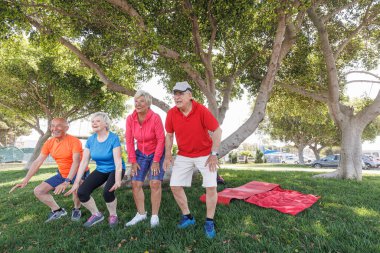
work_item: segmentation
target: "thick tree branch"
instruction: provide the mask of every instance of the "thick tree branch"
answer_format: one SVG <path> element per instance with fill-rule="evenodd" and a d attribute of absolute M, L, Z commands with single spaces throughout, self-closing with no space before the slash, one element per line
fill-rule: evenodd
<path fill-rule="evenodd" d="M 67 119 L 71 117 L 73 115 L 77 113 L 80 109 L 78 106 L 75 106 L 72 108 L 63 115 L 61 116 L 66 119 Z"/>
<path fill-rule="evenodd" d="M 140 30 L 142 31 L 146 31 L 146 27 L 144 21 L 144 20 L 141 16 L 127 1 L 121 0 L 105 0 L 115 6 L 119 7 L 122 10 L 127 13 L 130 17 L 135 19 Z"/>
<path fill-rule="evenodd" d="M 238 147 L 241 143 L 244 140 L 256 130 L 259 124 L 263 119 L 265 114 L 266 106 L 269 99 L 270 94 L 273 87 L 274 79 L 278 70 L 281 50 L 282 45 L 284 38 L 286 26 L 286 18 L 283 10 L 280 10 L 278 17 L 278 23 L 275 37 L 273 45 L 271 59 L 268 66 L 268 70 L 266 75 L 262 81 L 256 98 L 255 105 L 253 111 L 247 121 L 241 125 L 238 129 L 224 140 L 221 144 L 220 153 L 222 157 L 228 153 L 228 151 Z"/>
<path fill-rule="evenodd" d="M 223 98 L 222 103 L 218 110 L 218 120 L 220 124 L 222 124 L 225 117 L 226 113 L 229 108 L 230 99 L 231 99 L 232 88 L 235 81 L 237 77 L 241 75 L 244 70 L 255 60 L 258 54 L 256 51 L 256 53 L 252 55 L 252 57 L 242 64 L 235 72 L 228 76 L 221 79 L 228 85 L 223 89 L 222 94 L 223 92 Z M 258 80 L 262 81 L 263 77 L 260 76 Z"/>
<path fill-rule="evenodd" d="M 221 105 L 219 109 L 218 116 L 219 117 L 218 120 L 220 124 L 222 124 L 225 117 L 226 113 L 229 108 L 229 105 L 231 97 L 232 89 L 234 82 L 235 78 L 233 77 L 228 77 L 225 83 L 227 84 L 223 91 L 223 100 Z"/>
<path fill-rule="evenodd" d="M 210 23 L 211 29 L 211 33 L 209 45 L 208 50 L 208 56 L 210 57 L 212 53 L 213 46 L 216 38 L 217 30 L 217 23 L 215 18 L 212 13 L 212 6 L 213 0 L 209 0 L 208 5 L 208 18 Z"/>
<path fill-rule="evenodd" d="M 209 103 L 215 101 L 216 105 L 215 94 L 211 94 L 208 88 L 206 83 L 203 79 L 201 75 L 196 69 L 191 66 L 191 64 L 180 57 L 179 53 L 163 45 L 158 45 L 158 52 L 160 56 L 170 59 L 175 60 L 197 85 L 200 89 L 206 96 Z M 125 0 L 106 0 L 110 3 L 115 6 L 120 8 L 123 12 L 134 18 L 138 21 L 138 26 L 141 31 L 146 33 L 146 26 L 143 17 Z M 215 110 L 212 112 L 216 114 L 213 115 L 217 115 L 217 111 Z"/>
<path fill-rule="evenodd" d="M 280 86 L 292 92 L 299 94 L 303 96 L 308 97 L 320 102 L 327 103 L 328 101 L 328 96 L 327 92 L 322 94 L 318 93 L 318 94 L 313 92 L 307 91 L 303 88 L 297 87 L 295 85 L 291 85 L 284 83 L 278 83 Z"/>
<path fill-rule="evenodd" d="M 30 94 L 34 95 L 35 100 L 39 105 L 44 112 L 47 117 L 51 117 L 52 115 L 52 113 L 50 109 L 49 110 L 50 99 L 49 95 L 47 100 L 40 96 L 38 87 L 32 83 L 30 83 L 30 87 L 32 90 Z M 48 85 L 48 88 L 50 88 L 50 85 Z M 48 103 L 43 103 L 46 101 Z"/>
<path fill-rule="evenodd" d="M 96 72 L 102 82 L 111 90 L 128 95 L 129 96 L 133 96 L 135 92 L 134 90 L 130 90 L 114 82 L 108 78 L 98 65 L 89 59 L 75 46 L 68 40 L 62 37 L 59 38 L 60 43 L 66 47 L 72 52 L 87 66 Z"/>
<path fill-rule="evenodd" d="M 306 14 L 306 10 L 302 10 L 304 11 L 299 11 L 296 16 L 294 21 L 290 20 L 287 23 L 284 42 L 283 43 L 281 52 L 279 62 L 283 62 L 282 61 L 290 50 L 297 38 L 298 33 L 301 28 L 301 26 Z M 297 2 L 295 7 L 298 8 L 300 3 Z"/>
<path fill-rule="evenodd" d="M 355 83 L 361 83 L 365 82 L 370 83 L 375 83 L 380 84 L 380 81 L 363 80 L 350 80 L 352 81 L 347 81 L 346 84 Z"/>
<path fill-rule="evenodd" d="M 346 73 L 345 72 L 345 76 L 349 75 L 350 74 L 363 74 L 370 75 L 380 80 L 380 76 L 377 75 L 367 71 L 350 71 Z"/>
<path fill-rule="evenodd" d="M 364 127 L 367 125 L 372 121 L 379 115 L 380 115 L 380 93 L 379 91 L 375 99 L 372 104 L 371 104 L 356 114 L 356 117 L 358 121 Z M 380 76 L 377 75 L 368 71 L 350 71 L 345 74 L 345 76 L 346 76 L 350 74 L 364 74 L 369 75 L 376 78 L 376 79 L 380 80 Z M 368 80 L 354 80 L 346 82 L 346 84 L 356 82 L 365 82 L 376 83 L 380 83 L 380 81 Z"/>
<path fill-rule="evenodd" d="M 128 89 L 110 80 L 107 76 L 102 70 L 96 63 L 92 61 L 85 55 L 74 45 L 68 40 L 62 37 L 59 37 L 59 42 L 67 48 L 77 56 L 84 64 L 95 72 L 103 83 L 107 86 L 107 88 L 113 91 L 117 92 L 133 97 L 136 91 Z M 52 34 L 51 30 L 48 29 L 43 26 L 36 20 L 30 17 L 27 17 L 30 23 L 43 33 Z M 171 108 L 164 102 L 154 98 L 152 103 L 161 109 L 166 112 Z"/>
<path fill-rule="evenodd" d="M 329 95 L 329 102 L 328 104 L 333 118 L 337 125 L 340 125 L 343 115 L 340 110 L 339 97 L 339 89 L 338 72 L 337 72 L 335 60 L 332 48 L 329 42 L 328 34 L 325 26 L 317 15 L 314 8 L 308 8 L 307 12 L 311 20 L 317 29 L 321 42 L 321 49 L 325 60 L 328 79 Z"/>
<path fill-rule="evenodd" d="M 200 33 L 200 30 L 198 22 L 198 18 L 195 13 L 189 0 L 184 0 L 184 7 L 186 11 L 187 11 L 192 24 L 192 31 L 193 39 L 195 46 L 196 53 L 199 57 L 206 70 L 206 82 L 208 87 L 208 91 L 215 97 L 215 88 L 214 73 L 212 65 L 211 56 L 211 55 L 206 54 L 203 49 L 203 45 Z M 209 103 L 215 99 L 212 99 Z"/>
<path fill-rule="evenodd" d="M 205 93 L 205 94 L 208 93 L 207 86 L 203 79 L 198 71 L 191 66 L 191 64 L 186 61 L 182 60 L 180 54 L 175 51 L 168 48 L 164 46 L 160 45 L 158 49 L 159 54 L 164 57 L 170 59 L 175 60 L 190 77 L 194 80 L 201 90 L 201 91 Z"/>
<path fill-rule="evenodd" d="M 40 129 L 39 124 L 35 124 L 31 123 L 23 118 L 24 117 L 18 117 L 19 119 L 27 125 L 29 126 L 38 132 L 41 136 L 45 134 L 44 133 L 43 130 Z"/>
<path fill-rule="evenodd" d="M 356 116 L 358 120 L 363 127 L 363 128 L 369 124 L 371 122 L 378 116 L 380 115 L 380 91 L 379 91 L 373 103 L 366 107 L 362 110 L 356 114 Z"/>

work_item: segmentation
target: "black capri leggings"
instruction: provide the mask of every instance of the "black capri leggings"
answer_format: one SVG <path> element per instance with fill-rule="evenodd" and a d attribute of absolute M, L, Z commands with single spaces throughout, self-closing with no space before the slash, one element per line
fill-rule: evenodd
<path fill-rule="evenodd" d="M 115 171 L 114 171 L 107 173 L 103 173 L 96 170 L 95 170 L 88 176 L 78 190 L 78 196 L 81 202 L 84 203 L 90 200 L 90 196 L 93 191 L 97 188 L 102 185 L 106 182 L 105 186 L 103 190 L 103 196 L 107 204 L 108 203 L 112 202 L 115 200 L 115 196 L 114 191 L 110 192 L 108 191 L 111 189 L 115 182 Z M 124 177 L 125 171 L 126 170 L 122 170 L 122 178 Z"/>

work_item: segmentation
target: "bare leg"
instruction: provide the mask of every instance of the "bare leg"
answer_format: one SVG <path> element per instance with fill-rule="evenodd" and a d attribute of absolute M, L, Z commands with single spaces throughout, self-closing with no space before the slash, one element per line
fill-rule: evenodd
<path fill-rule="evenodd" d="M 189 208 L 188 207 L 188 203 L 186 195 L 184 190 L 183 187 L 179 186 L 171 186 L 171 189 L 173 193 L 175 199 L 182 212 L 183 215 L 189 214 L 190 212 Z"/>
<path fill-rule="evenodd" d="M 91 197 L 90 196 L 90 200 L 84 203 L 82 203 L 84 207 L 85 207 L 90 211 L 92 215 L 99 213 L 99 211 L 93 198 Z"/>
<path fill-rule="evenodd" d="M 161 201 L 162 192 L 161 185 L 161 181 L 159 180 L 152 180 L 150 181 L 151 195 L 152 214 L 153 215 L 158 215 L 159 210 Z"/>
<path fill-rule="evenodd" d="M 42 182 L 41 184 L 37 186 L 34 190 L 34 195 L 43 203 L 49 207 L 53 211 L 59 209 L 60 207 L 56 202 L 53 197 L 49 192 L 53 190 L 55 188 L 45 182 Z"/>
<path fill-rule="evenodd" d="M 207 218 L 213 219 L 215 214 L 216 207 L 217 201 L 217 192 L 216 187 L 207 187 L 206 190 L 206 198 L 207 214 Z"/>
<path fill-rule="evenodd" d="M 145 198 L 144 193 L 142 188 L 143 182 L 139 181 L 132 181 L 132 185 L 133 195 L 137 210 L 139 214 L 145 214 L 145 207 L 144 202 Z"/>
<path fill-rule="evenodd" d="M 79 209 L 81 207 L 81 203 L 78 196 L 76 192 L 75 192 L 72 194 L 73 198 L 74 208 Z"/>
<path fill-rule="evenodd" d="M 115 198 L 115 200 L 109 203 L 106 203 L 107 208 L 109 212 L 110 216 L 117 216 L 116 210 L 117 206 L 117 198 Z"/>
<path fill-rule="evenodd" d="M 73 198 L 74 208 L 79 209 L 81 207 L 81 203 L 77 194 L 77 192 L 73 192 Z M 81 180 L 80 183 L 80 185 L 85 181 L 83 180 Z"/>

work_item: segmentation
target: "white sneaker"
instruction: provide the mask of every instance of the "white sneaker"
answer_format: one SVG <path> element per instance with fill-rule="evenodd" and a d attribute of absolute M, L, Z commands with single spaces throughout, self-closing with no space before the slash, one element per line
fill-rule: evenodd
<path fill-rule="evenodd" d="M 159 219 L 158 215 L 153 215 L 151 216 L 150 225 L 151 223 L 151 228 L 153 228 L 159 225 Z"/>
<path fill-rule="evenodd" d="M 146 219 L 147 218 L 147 214 L 146 213 L 144 214 L 139 214 L 137 211 L 137 213 L 133 219 L 125 224 L 126 227 L 135 225 L 136 224 Z"/>

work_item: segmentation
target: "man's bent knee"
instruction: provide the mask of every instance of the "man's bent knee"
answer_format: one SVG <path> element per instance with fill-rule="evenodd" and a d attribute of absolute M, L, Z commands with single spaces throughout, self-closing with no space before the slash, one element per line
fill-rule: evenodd
<path fill-rule="evenodd" d="M 44 189 L 46 188 L 41 185 L 39 185 L 35 187 L 34 190 L 34 194 L 36 197 L 40 197 L 39 196 L 47 194 L 50 190 L 51 189 Z"/>

